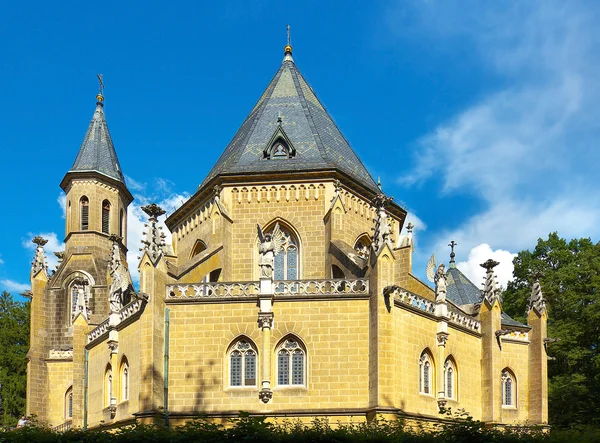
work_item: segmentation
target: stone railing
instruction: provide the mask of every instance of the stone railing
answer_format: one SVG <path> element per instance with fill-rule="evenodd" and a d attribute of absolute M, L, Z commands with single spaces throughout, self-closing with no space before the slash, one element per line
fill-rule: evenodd
<path fill-rule="evenodd" d="M 448 311 L 449 318 L 449 322 L 472 330 L 477 332 L 481 332 L 480 322 L 469 316 L 453 311 Z"/>
<path fill-rule="evenodd" d="M 402 304 L 410 306 L 431 314 L 435 314 L 435 303 L 432 301 L 419 296 L 399 288 L 394 291 L 394 301 L 398 302 Z"/>
<path fill-rule="evenodd" d="M 274 281 L 274 289 L 275 295 L 343 295 L 347 294 L 366 295 L 369 293 L 369 279 L 357 279 L 353 280 L 345 279 L 325 279 L 323 280 L 301 280 L 279 281 Z"/>
<path fill-rule="evenodd" d="M 199 283 L 179 285 L 167 285 L 166 290 L 166 298 L 171 300 L 186 299 L 203 299 L 218 298 L 241 297 L 256 297 L 259 293 L 259 282 L 232 282 L 230 283 L 219 282 L 215 283 Z"/>
<path fill-rule="evenodd" d="M 120 321 L 122 322 L 138 313 L 142 308 L 143 304 L 145 300 L 142 298 L 136 298 L 121 309 L 119 313 Z"/>
<path fill-rule="evenodd" d="M 108 332 L 109 324 L 109 320 L 108 318 L 101 323 L 88 334 L 88 343 L 92 342 L 104 334 Z"/>
<path fill-rule="evenodd" d="M 69 420 L 53 428 L 53 431 L 57 433 L 60 433 L 65 432 L 71 429 L 72 427 L 72 422 L 73 421 Z"/>

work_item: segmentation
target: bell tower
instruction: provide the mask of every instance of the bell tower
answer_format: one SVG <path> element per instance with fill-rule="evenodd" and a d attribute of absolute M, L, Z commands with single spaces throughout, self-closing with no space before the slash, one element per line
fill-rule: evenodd
<path fill-rule="evenodd" d="M 84 139 L 74 163 L 63 179 L 60 185 L 66 194 L 66 235 L 65 240 L 67 257 L 74 247 L 93 244 L 104 249 L 110 254 L 111 246 L 109 235 L 115 234 L 122 238 L 123 247 L 127 246 L 127 209 L 133 198 L 126 186 L 124 178 L 108 128 L 105 117 L 101 81 L 101 90 L 97 97 L 96 108 Z"/>

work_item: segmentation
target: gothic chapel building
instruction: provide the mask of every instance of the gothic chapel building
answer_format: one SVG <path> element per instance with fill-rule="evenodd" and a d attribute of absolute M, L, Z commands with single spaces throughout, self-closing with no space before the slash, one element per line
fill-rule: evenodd
<path fill-rule="evenodd" d="M 281 66 L 225 150 L 193 196 L 165 220 L 173 241 L 167 245 L 156 221 L 166 212 L 154 204 L 143 208 L 149 220 L 142 247 L 139 290 L 135 293 L 127 267 L 127 209 L 133 198 L 125 182 L 105 118 L 102 94 L 74 163 L 60 184 L 66 195 L 66 247 L 53 274 L 45 267 L 44 238 L 34 238 L 37 247 L 31 273 L 31 345 L 28 355 L 27 412 L 55 426 L 95 427 L 102 424 L 117 426 L 137 421 L 177 424 L 201 415 L 219 420 L 245 411 L 259 415 L 307 419 L 320 417 L 343 422 L 369 420 L 378 416 L 428 422 L 442 420 L 441 407 L 464 408 L 476 419 L 492 424 L 547 424 L 546 308 L 538 282 L 533 285 L 527 324 L 518 323 L 503 313 L 491 259 L 482 265 L 488 270 L 481 290 L 456 268 L 453 253 L 447 270 L 441 264 L 435 271 L 434 289 L 413 276 L 411 226 L 403 230 L 407 211 L 383 194 L 294 63 L 291 46 L 286 46 Z"/>

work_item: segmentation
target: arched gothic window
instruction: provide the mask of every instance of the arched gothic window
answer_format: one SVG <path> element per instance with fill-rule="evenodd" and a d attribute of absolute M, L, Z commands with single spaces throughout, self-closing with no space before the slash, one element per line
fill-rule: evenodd
<path fill-rule="evenodd" d="M 432 382 L 433 378 L 433 367 L 431 358 L 425 350 L 421 355 L 419 362 L 419 389 L 420 393 L 432 395 L 433 390 Z"/>
<path fill-rule="evenodd" d="M 452 359 L 448 358 L 444 365 L 444 387 L 445 397 L 451 399 L 456 399 L 456 369 Z"/>
<path fill-rule="evenodd" d="M 120 377 L 121 383 L 121 401 L 125 401 L 129 399 L 130 378 L 129 377 L 129 367 L 127 359 L 124 356 L 121 365 Z"/>
<path fill-rule="evenodd" d="M 104 200 L 102 204 L 102 232 L 108 234 L 109 234 L 110 226 L 110 203 L 108 200 Z"/>
<path fill-rule="evenodd" d="M 291 337 L 284 340 L 277 350 L 277 384 L 280 386 L 302 386 L 306 384 L 306 353 L 297 339 Z"/>
<path fill-rule="evenodd" d="M 68 288 L 69 294 L 70 313 L 69 318 L 69 324 L 71 324 L 77 314 L 81 312 L 88 321 L 89 319 L 90 310 L 89 307 L 89 300 L 90 296 L 89 292 L 90 288 L 90 283 L 85 277 L 76 277 L 71 283 Z"/>
<path fill-rule="evenodd" d="M 88 230 L 89 228 L 89 200 L 86 196 L 82 196 L 80 200 L 80 229 L 83 230 Z"/>
<path fill-rule="evenodd" d="M 230 380 L 229 385 L 232 387 L 253 386 L 257 386 L 257 352 L 253 344 L 248 340 L 243 338 L 239 340 L 231 347 L 229 352 Z"/>
<path fill-rule="evenodd" d="M 73 393 L 72 386 L 67 389 L 65 396 L 65 419 L 72 419 L 73 415 Z"/>
<path fill-rule="evenodd" d="M 105 381 L 104 386 L 105 396 L 104 394 L 105 400 L 105 406 L 107 407 L 111 405 L 111 400 L 113 397 L 113 387 L 112 366 L 108 365 L 105 372 Z"/>
<path fill-rule="evenodd" d="M 363 234 L 356 240 L 354 248 L 358 255 L 364 259 L 368 259 L 370 252 L 371 240 L 367 234 Z"/>
<path fill-rule="evenodd" d="M 281 248 L 275 256 L 274 261 L 274 280 L 295 280 L 299 279 L 299 242 L 293 233 L 285 227 L 280 225 L 280 229 L 283 235 L 283 243 Z M 273 229 L 268 232 L 272 233 Z"/>
<path fill-rule="evenodd" d="M 119 236 L 122 237 L 123 237 L 124 226 L 125 224 L 125 214 L 123 209 L 120 210 L 119 225 Z"/>
<path fill-rule="evenodd" d="M 516 379 L 513 373 L 507 368 L 502 371 L 501 379 L 502 381 L 502 405 L 506 407 L 516 407 Z"/>

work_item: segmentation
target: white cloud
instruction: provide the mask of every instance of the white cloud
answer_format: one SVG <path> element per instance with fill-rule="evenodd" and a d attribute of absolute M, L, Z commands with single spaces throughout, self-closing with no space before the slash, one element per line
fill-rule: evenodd
<path fill-rule="evenodd" d="M 143 196 L 137 196 L 137 201 L 135 201 L 128 207 L 128 227 L 127 231 L 128 235 L 128 247 L 127 260 L 130 273 L 135 284 L 139 283 L 139 260 L 138 258 L 141 254 L 139 250 L 142 246 L 141 242 L 144 237 L 143 232 L 148 232 L 145 226 L 148 216 L 142 211 L 141 207 L 154 201 Z M 189 198 L 189 194 L 185 193 L 183 194 L 172 194 L 165 198 L 156 201 L 157 205 L 166 210 L 168 215 L 176 205 L 179 206 Z M 159 226 L 163 227 L 162 231 L 166 236 L 165 241 L 167 245 L 171 245 L 172 237 L 171 233 L 164 223 L 165 216 L 159 217 Z"/>
<path fill-rule="evenodd" d="M 46 233 L 36 233 L 38 234 L 28 233 L 28 238 L 22 241 L 22 245 L 26 248 L 32 251 L 32 256 L 37 246 L 31 241 L 35 236 L 40 236 L 49 241 L 44 247 L 46 260 L 50 271 L 54 270 L 58 264 L 58 258 L 54 254 L 54 252 L 63 251 L 65 250 L 65 244 L 61 241 L 59 241 L 56 233 L 52 232 Z"/>
<path fill-rule="evenodd" d="M 405 184 L 416 184 L 435 176 L 443 181 L 445 193 L 469 193 L 485 202 L 483 211 L 468 215 L 460 227 L 437 232 L 432 242 L 440 252 L 452 238 L 477 261 L 483 252 L 507 254 L 535 246 L 536 239 L 554 231 L 567 238 L 600 235 L 600 200 L 597 195 L 596 165 L 600 164 L 600 151 L 594 148 L 600 133 L 600 120 L 594 117 L 600 113 L 600 29 L 597 24 L 600 13 L 600 4 L 558 1 L 473 3 L 467 6 L 444 0 L 416 3 L 419 31 L 443 45 L 450 41 L 470 42 L 484 69 L 494 73 L 502 87 L 489 92 L 420 139 L 415 169 L 400 181 Z M 476 275 L 474 265 L 469 271 Z"/>
<path fill-rule="evenodd" d="M 1 280 L 0 281 L 0 286 L 2 286 L 6 291 L 11 292 L 23 292 L 30 289 L 30 284 L 24 284 L 16 282 L 12 280 L 7 279 L 3 279 Z"/>
<path fill-rule="evenodd" d="M 61 212 L 63 220 L 65 217 L 66 219 L 66 194 L 63 192 L 61 192 L 58 197 L 57 200 L 61 208 Z"/>
<path fill-rule="evenodd" d="M 500 263 L 494 270 L 498 284 L 506 288 L 508 281 L 513 279 L 513 271 L 514 267 L 512 261 L 516 255 L 508 251 L 499 249 L 493 251 L 488 244 L 480 244 L 470 250 L 467 261 L 457 262 L 457 266 L 476 286 L 481 287 L 485 274 L 485 270 L 479 265 L 490 259 L 492 259 Z"/>

